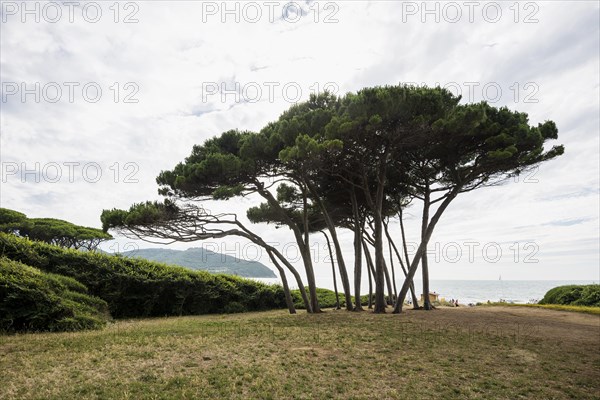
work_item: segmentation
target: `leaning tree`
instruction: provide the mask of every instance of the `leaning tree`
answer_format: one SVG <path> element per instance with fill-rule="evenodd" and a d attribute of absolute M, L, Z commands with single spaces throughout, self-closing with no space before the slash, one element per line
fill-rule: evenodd
<path fill-rule="evenodd" d="M 229 213 L 213 214 L 202 207 L 192 203 L 182 204 L 177 204 L 167 198 L 163 202 L 149 202 L 134 204 L 127 210 L 112 209 L 102 211 L 101 218 L 104 230 L 114 229 L 126 237 L 138 239 L 154 243 L 167 244 L 175 242 L 190 242 L 234 236 L 246 239 L 264 248 L 280 275 L 288 309 L 292 314 L 296 312 L 294 306 L 287 279 L 282 264 L 294 275 L 306 309 L 310 312 L 311 305 L 300 275 L 296 269 L 276 248 L 264 241 L 261 237 L 250 230 L 238 219 L 236 214 Z"/>
<path fill-rule="evenodd" d="M 443 117 L 433 123 L 427 135 L 432 139 L 429 145 L 411 154 L 410 167 L 411 178 L 408 183 L 415 197 L 423 201 L 421 242 L 415 253 L 394 309 L 395 314 L 401 312 L 404 300 L 420 261 L 426 253 L 427 245 L 439 220 L 450 204 L 458 195 L 484 187 L 499 185 L 511 178 L 541 163 L 563 154 L 564 148 L 561 144 L 546 150 L 544 146 L 548 140 L 558 139 L 558 131 L 554 122 L 548 121 L 531 127 L 527 114 L 509 110 L 507 107 L 495 108 L 484 102 L 478 104 L 458 105 L 448 110 Z M 426 262 L 423 267 L 424 298 L 427 298 L 429 277 Z"/>

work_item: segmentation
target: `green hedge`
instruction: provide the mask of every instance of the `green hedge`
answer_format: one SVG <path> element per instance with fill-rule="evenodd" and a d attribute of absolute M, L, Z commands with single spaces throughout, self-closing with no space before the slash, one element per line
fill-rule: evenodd
<path fill-rule="evenodd" d="M 336 299 L 335 292 L 329 289 L 317 288 L 316 290 L 320 308 L 336 308 Z M 305 307 L 299 290 L 297 289 L 295 290 L 291 290 L 291 294 L 294 302 L 295 307 L 298 309 L 304 309 Z M 344 308 L 346 303 L 345 302 L 345 297 L 344 293 L 339 292 L 339 297 L 340 307 Z M 368 305 L 368 295 L 361 295 L 361 303 L 364 307 Z M 352 302 L 354 302 L 354 296 L 351 297 Z M 306 286 L 306 289 L 307 294 L 309 290 Z M 374 297 L 373 302 L 374 304 Z"/>
<path fill-rule="evenodd" d="M 84 284 L 92 294 L 101 298 L 108 303 L 110 312 L 114 318 L 184 315 L 262 310 L 280 308 L 285 308 L 285 299 L 281 285 L 269 285 L 229 275 L 217 275 L 202 271 L 195 271 L 145 260 L 67 249 L 25 239 L 9 234 L 0 233 L 0 255 L 40 269 L 44 271 L 71 277 Z"/>
<path fill-rule="evenodd" d="M 590 285 L 568 285 L 556 287 L 548 291 L 539 303 L 540 304 L 576 305 L 577 306 L 591 306 L 600 307 L 600 285 L 596 284 Z"/>
<path fill-rule="evenodd" d="M 0 331 L 7 332 L 40 331 L 70 331 L 99 328 L 105 325 L 108 318 L 108 306 L 106 302 L 96 297 L 88 295 L 86 287 L 72 278 L 42 272 L 38 269 L 1 257 L 0 262 Z"/>

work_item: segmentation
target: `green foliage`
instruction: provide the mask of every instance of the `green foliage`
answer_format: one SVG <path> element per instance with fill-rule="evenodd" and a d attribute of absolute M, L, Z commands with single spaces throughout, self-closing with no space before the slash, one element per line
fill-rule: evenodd
<path fill-rule="evenodd" d="M 269 285 L 233 276 L 212 274 L 202 271 L 193 271 L 180 267 L 175 267 L 145 260 L 67 249 L 21 238 L 8 234 L 0 233 L 0 255 L 35 267 L 45 271 L 71 277 L 84 284 L 92 294 L 101 298 L 108 303 L 111 315 L 116 318 L 203 314 L 224 312 L 226 307 L 233 302 L 241 304 L 249 311 L 272 309 L 285 307 L 285 299 L 282 288 L 277 285 Z M 229 310 L 236 308 L 234 304 Z"/>
<path fill-rule="evenodd" d="M 261 203 L 259 206 L 251 207 L 247 210 L 246 217 L 253 223 L 273 223 L 277 225 L 277 226 L 281 226 L 285 224 L 285 218 L 280 215 L 277 210 L 276 210 L 267 203 Z M 296 213 L 291 210 L 286 210 L 286 215 L 297 220 L 301 218 Z"/>
<path fill-rule="evenodd" d="M 38 331 L 70 331 L 101 328 L 105 325 L 108 317 L 108 306 L 106 302 L 96 297 L 88 295 L 86 287 L 72 278 L 43 272 L 27 265 L 1 257 L 0 262 L 0 331 L 9 332 Z"/>
<path fill-rule="evenodd" d="M 600 285 L 596 284 L 590 285 L 568 285 L 556 287 L 548 291 L 539 303 L 540 304 L 574 305 L 575 306 L 591 306 L 600 307 Z"/>
<path fill-rule="evenodd" d="M 76 225 L 64 220 L 49 218 L 39 218 L 29 219 L 23 214 L 16 211 L 3 208 L 0 208 L 0 232 L 14 233 L 30 239 L 57 245 L 64 247 L 79 248 L 84 248 L 88 250 L 95 250 L 100 242 L 105 240 L 112 239 L 111 235 L 98 229 Z"/>
<path fill-rule="evenodd" d="M 325 308 L 332 308 L 336 307 L 336 301 L 335 292 L 329 289 L 317 288 L 317 295 L 320 307 Z M 291 290 L 291 294 L 294 301 L 295 308 L 300 309 L 304 309 L 305 307 L 299 290 Z M 340 307 L 345 307 L 345 300 L 344 293 L 339 293 Z M 365 306 L 368 304 L 368 295 L 362 295 L 361 298 L 361 304 Z M 352 301 L 354 304 L 354 297 L 352 297 Z M 308 291 L 308 288 L 305 289 Z"/>
<path fill-rule="evenodd" d="M 0 208 L 0 232 L 14 233 L 18 233 L 21 228 L 27 226 L 28 220 L 25 214 L 9 209 L 4 208 Z"/>
<path fill-rule="evenodd" d="M 234 186 L 220 186 L 213 192 L 212 197 L 216 200 L 226 200 L 233 197 L 238 196 L 243 193 L 244 187 L 241 185 L 236 185 Z"/>
<path fill-rule="evenodd" d="M 226 305 L 223 310 L 224 313 L 242 313 L 247 311 L 246 307 L 242 304 L 238 302 L 234 301 Z"/>
<path fill-rule="evenodd" d="M 194 197 L 201 196 L 213 196 L 217 197 L 236 194 L 241 186 L 253 178 L 253 172 L 256 167 L 252 161 L 240 158 L 240 151 L 246 140 L 250 137 L 251 133 L 232 130 L 224 133 L 220 136 L 209 139 L 202 145 L 195 145 L 190 156 L 186 158 L 185 162 L 177 164 L 172 171 L 162 171 L 157 178 L 157 182 L 160 186 L 159 193 L 168 196 L 175 194 Z M 219 189 L 225 187 L 229 189 Z"/>
<path fill-rule="evenodd" d="M 133 204 L 128 211 L 116 209 L 108 210 L 104 210 L 101 215 L 101 220 L 104 233 L 113 228 L 141 225 L 142 226 L 157 224 L 167 221 L 173 217 L 180 210 L 177 206 L 167 199 L 163 202 L 154 201 L 154 202 L 149 201 L 142 203 Z"/>

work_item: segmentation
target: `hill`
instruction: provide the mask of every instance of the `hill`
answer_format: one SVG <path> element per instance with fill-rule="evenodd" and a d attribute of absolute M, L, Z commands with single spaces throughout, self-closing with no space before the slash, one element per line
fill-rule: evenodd
<path fill-rule="evenodd" d="M 190 248 L 184 251 L 169 249 L 155 249 L 151 248 L 134 250 L 121 253 L 124 257 L 134 257 L 163 263 L 171 265 L 177 265 L 197 270 L 201 270 L 213 273 L 220 273 L 237 275 L 241 277 L 264 278 L 276 278 L 274 272 L 263 264 L 256 261 L 247 261 L 199 247 L 200 248 Z"/>

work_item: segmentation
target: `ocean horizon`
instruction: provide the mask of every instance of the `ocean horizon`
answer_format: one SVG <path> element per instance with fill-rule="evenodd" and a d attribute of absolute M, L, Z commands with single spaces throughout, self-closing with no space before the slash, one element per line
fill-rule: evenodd
<path fill-rule="evenodd" d="M 503 301 L 522 304 L 527 303 L 535 303 L 542 299 L 547 291 L 557 286 L 576 284 L 598 284 L 599 280 L 480 280 L 432 280 L 430 282 L 430 291 L 439 294 L 440 298 L 449 301 L 454 298 L 461 304 L 466 305 L 470 303 L 485 302 L 489 301 L 494 302 Z M 274 284 L 281 284 L 280 278 L 252 278 L 265 283 Z M 333 290 L 333 282 L 322 282 L 318 280 L 316 286 Z M 415 280 L 415 287 L 418 297 L 422 292 L 422 281 Z M 368 294 L 368 285 L 362 285 L 362 294 Z M 297 288 L 297 284 L 293 286 L 292 281 L 288 278 L 291 289 Z M 341 293 L 341 283 L 338 282 L 338 289 Z M 397 287 L 399 291 L 401 283 Z"/>

